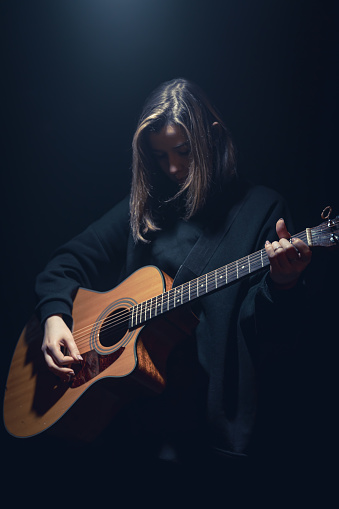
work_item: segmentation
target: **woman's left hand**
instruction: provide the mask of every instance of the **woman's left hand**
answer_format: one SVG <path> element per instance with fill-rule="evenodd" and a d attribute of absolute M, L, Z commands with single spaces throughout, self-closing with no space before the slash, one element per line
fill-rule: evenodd
<path fill-rule="evenodd" d="M 276 224 L 276 230 L 279 240 L 272 242 L 266 241 L 265 247 L 270 263 L 270 277 L 278 289 L 289 289 L 296 285 L 300 275 L 311 261 L 312 253 L 308 246 L 300 239 L 296 238 L 292 238 L 286 227 L 285 223 L 283 219 L 279 219 Z"/>

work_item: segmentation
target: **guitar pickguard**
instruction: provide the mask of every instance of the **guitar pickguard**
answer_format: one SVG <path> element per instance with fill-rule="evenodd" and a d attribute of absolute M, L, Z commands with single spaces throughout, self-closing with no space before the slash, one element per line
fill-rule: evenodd
<path fill-rule="evenodd" d="M 80 364 L 76 364 L 72 365 L 73 370 L 74 368 L 75 375 L 72 379 L 69 384 L 70 388 L 75 388 L 81 386 L 95 377 L 105 370 L 117 360 L 121 356 L 125 349 L 125 347 L 121 347 L 113 353 L 107 355 L 103 355 L 99 354 L 94 350 L 87 352 L 82 354 L 83 360 Z"/>

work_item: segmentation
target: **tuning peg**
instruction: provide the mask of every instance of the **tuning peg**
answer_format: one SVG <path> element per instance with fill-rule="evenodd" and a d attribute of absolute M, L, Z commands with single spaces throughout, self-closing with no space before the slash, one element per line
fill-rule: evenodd
<path fill-rule="evenodd" d="M 330 216 L 332 212 L 332 208 L 331 206 L 327 206 L 322 212 L 321 214 L 321 218 L 324 220 L 328 219 L 329 220 L 330 220 Z M 327 215 L 325 215 L 325 212 L 327 212 Z"/>

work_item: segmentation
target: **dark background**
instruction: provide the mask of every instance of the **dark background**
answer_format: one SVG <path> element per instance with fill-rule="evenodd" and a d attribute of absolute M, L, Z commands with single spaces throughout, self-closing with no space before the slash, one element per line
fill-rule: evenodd
<path fill-rule="evenodd" d="M 272 187 L 284 195 L 293 213 L 297 231 L 319 224 L 321 210 L 331 204 L 335 214 L 339 213 L 337 192 L 338 86 L 338 2 L 310 0 L 97 0 L 1 1 L 2 79 L 1 221 L 2 282 L 2 380 L 4 384 L 12 352 L 22 328 L 34 309 L 34 280 L 55 248 L 84 228 L 126 194 L 130 185 L 131 140 L 144 99 L 152 89 L 164 80 L 182 76 L 197 82 L 207 93 L 220 111 L 233 135 L 237 147 L 239 173 L 258 183 Z"/>

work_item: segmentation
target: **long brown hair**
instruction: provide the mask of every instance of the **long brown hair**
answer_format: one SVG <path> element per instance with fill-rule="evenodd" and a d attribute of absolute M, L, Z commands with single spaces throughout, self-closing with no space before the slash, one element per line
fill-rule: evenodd
<path fill-rule="evenodd" d="M 185 194 L 185 208 L 184 219 L 189 219 L 205 205 L 207 199 L 211 194 L 212 190 L 218 192 L 235 173 L 235 153 L 233 144 L 229 134 L 222 120 L 201 89 L 195 84 L 184 79 L 174 79 L 159 86 L 149 97 L 146 101 L 133 139 L 133 164 L 130 206 L 130 218 L 132 231 L 135 242 L 140 241 L 146 241 L 145 237 L 147 233 L 156 231 L 161 226 L 156 222 L 155 199 L 157 191 L 155 184 L 156 180 L 155 176 L 159 170 L 149 150 L 148 137 L 150 132 L 158 132 L 166 125 L 179 125 L 185 132 L 190 145 L 190 164 L 188 176 L 184 184 L 171 199 L 175 199 Z"/>

